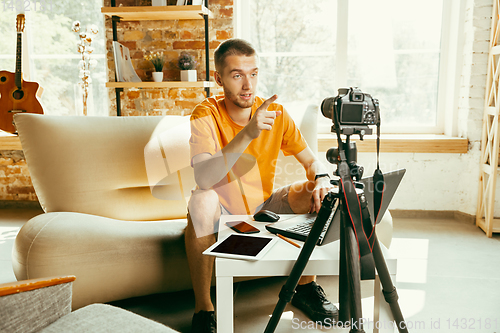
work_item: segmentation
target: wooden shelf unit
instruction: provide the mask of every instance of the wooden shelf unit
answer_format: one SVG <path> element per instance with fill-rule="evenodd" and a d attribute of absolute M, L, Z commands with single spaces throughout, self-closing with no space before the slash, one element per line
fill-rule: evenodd
<path fill-rule="evenodd" d="M 204 88 L 206 92 L 206 96 L 210 96 L 210 88 L 215 86 L 213 82 L 210 82 L 209 36 L 209 30 L 208 19 L 214 16 L 208 8 L 208 0 L 205 0 L 205 5 L 173 6 L 145 6 L 115 7 L 115 0 L 111 0 L 111 7 L 101 7 L 101 13 L 112 18 L 113 41 L 117 41 L 117 23 L 121 21 L 169 20 L 204 20 L 205 26 L 205 47 L 206 77 L 205 81 L 190 82 L 176 81 L 150 82 L 107 82 L 105 87 L 114 88 L 116 93 L 117 116 L 121 116 L 121 110 L 120 93 L 127 88 L 170 88 L 181 87 Z"/>
<path fill-rule="evenodd" d="M 210 18 L 213 16 L 206 6 L 201 5 L 179 6 L 175 6 L 144 6 L 122 7 L 101 7 L 101 13 L 110 16 L 118 16 L 123 21 L 159 20 L 179 20 L 198 19 L 203 20 L 205 14 Z"/>
<path fill-rule="evenodd" d="M 499 90 L 500 64 L 500 25 L 499 14 L 500 0 L 495 0 L 493 6 L 488 63 L 486 88 L 483 121 L 481 145 L 480 168 L 478 198 L 476 217 L 476 225 L 484 231 L 488 237 L 492 237 L 492 233 L 500 233 L 500 219 L 494 217 L 494 212 L 497 178 L 499 171 L 498 164 L 499 160 L 500 132 L 499 134 L 500 109 Z"/>
<path fill-rule="evenodd" d="M 180 81 L 165 81 L 161 82 L 107 82 L 105 87 L 112 88 L 177 88 L 175 87 L 182 88 L 207 88 L 214 87 L 216 83 L 209 81 L 198 81 L 194 82 Z"/>

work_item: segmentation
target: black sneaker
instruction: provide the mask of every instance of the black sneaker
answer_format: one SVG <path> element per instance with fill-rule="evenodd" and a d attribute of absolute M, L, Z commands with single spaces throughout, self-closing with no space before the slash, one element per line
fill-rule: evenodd
<path fill-rule="evenodd" d="M 324 322 L 328 318 L 334 321 L 338 320 L 338 308 L 328 300 L 324 291 L 315 281 L 305 285 L 298 285 L 295 293 L 292 299 L 291 304 L 304 312 L 311 320 Z"/>
<path fill-rule="evenodd" d="M 202 311 L 194 314 L 192 320 L 192 324 L 191 333 L 216 333 L 216 326 L 215 311 Z"/>

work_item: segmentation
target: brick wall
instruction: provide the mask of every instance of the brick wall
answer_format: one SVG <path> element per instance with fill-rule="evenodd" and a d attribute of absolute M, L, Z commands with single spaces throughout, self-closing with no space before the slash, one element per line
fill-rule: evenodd
<path fill-rule="evenodd" d="M 0 150 L 0 200 L 11 200 L 32 201 L 36 201 L 37 199 L 29 174 L 23 151 L 16 151 Z"/>
<path fill-rule="evenodd" d="M 205 61 L 204 20 L 180 20 L 178 21 L 137 21 L 121 22 L 117 24 L 117 41 L 129 48 L 132 63 L 142 81 L 152 81 L 153 66 L 144 59 L 144 55 L 150 52 L 163 52 L 166 57 L 166 63 L 164 69 L 164 81 L 180 81 L 180 71 L 176 66 L 178 56 L 184 51 L 194 56 L 197 62 L 197 73 L 199 82 L 205 80 L 206 74 Z M 121 115 L 126 116 L 167 115 L 167 114 L 186 115 L 190 114 L 195 105 L 202 101 L 205 96 L 205 91 L 200 88 L 173 88 L 169 89 L 125 89 L 121 96 Z M 213 18 L 209 20 L 210 59 L 211 79 L 213 81 L 213 51 L 224 40 L 233 37 L 233 0 L 209 0 L 209 8 L 213 14 Z M 115 75 L 112 48 L 112 35 L 111 20 L 108 16 L 105 23 L 108 66 L 108 81 L 114 81 Z M 110 105 L 110 115 L 116 115 L 116 97 L 114 89 L 109 89 Z M 217 94 L 221 90 L 217 88 L 212 88 L 210 93 Z M 110 0 L 104 0 L 105 7 L 110 4 Z"/>
<path fill-rule="evenodd" d="M 484 101 L 487 75 L 487 69 L 491 23 L 491 19 L 493 4 L 493 0 L 467 0 L 466 7 L 464 29 L 464 41 L 463 66 L 461 80 L 458 120 L 458 126 L 459 136 L 464 137 L 468 137 L 475 149 L 479 149 L 481 137 Z"/>

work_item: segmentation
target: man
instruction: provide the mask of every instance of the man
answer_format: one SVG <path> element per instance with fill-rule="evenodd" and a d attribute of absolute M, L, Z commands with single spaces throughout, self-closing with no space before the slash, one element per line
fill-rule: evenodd
<path fill-rule="evenodd" d="M 198 187 L 192 194 L 188 207 L 188 223 L 185 236 L 187 254 L 195 296 L 195 311 L 192 324 L 192 332 L 215 332 L 214 308 L 210 296 L 210 290 L 214 261 L 213 257 L 201 255 L 203 251 L 215 242 L 214 232 L 221 214 L 253 214 L 262 208 L 279 213 L 298 213 L 318 212 L 323 198 L 332 187 L 325 166 L 320 163 L 307 145 L 293 121 L 281 105 L 275 103 L 276 95 L 266 100 L 255 96 L 258 77 L 258 58 L 254 49 L 248 42 L 238 39 L 231 39 L 222 43 L 215 52 L 215 82 L 224 89 L 224 95 L 206 99 L 194 109 L 191 118 L 191 161 Z M 321 287 L 315 283 L 315 276 L 302 276 L 291 303 L 316 321 L 337 318 L 337 309 L 326 297 Z M 273 191 L 273 182 L 277 155 L 280 149 L 287 155 L 294 155 L 306 170 L 308 180 L 290 185 Z"/>

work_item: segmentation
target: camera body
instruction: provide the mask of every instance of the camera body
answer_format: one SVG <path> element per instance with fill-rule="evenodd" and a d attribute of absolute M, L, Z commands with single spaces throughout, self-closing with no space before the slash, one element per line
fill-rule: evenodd
<path fill-rule="evenodd" d="M 333 120 L 332 132 L 334 132 L 336 123 L 340 126 L 341 134 L 351 135 L 352 134 L 359 134 L 361 135 L 372 134 L 372 130 L 368 126 L 378 124 L 380 120 L 380 113 L 378 100 L 373 98 L 370 94 L 363 93 L 359 88 L 339 88 L 337 97 L 330 97 L 323 100 L 321 107 L 322 113 L 325 117 Z"/>

